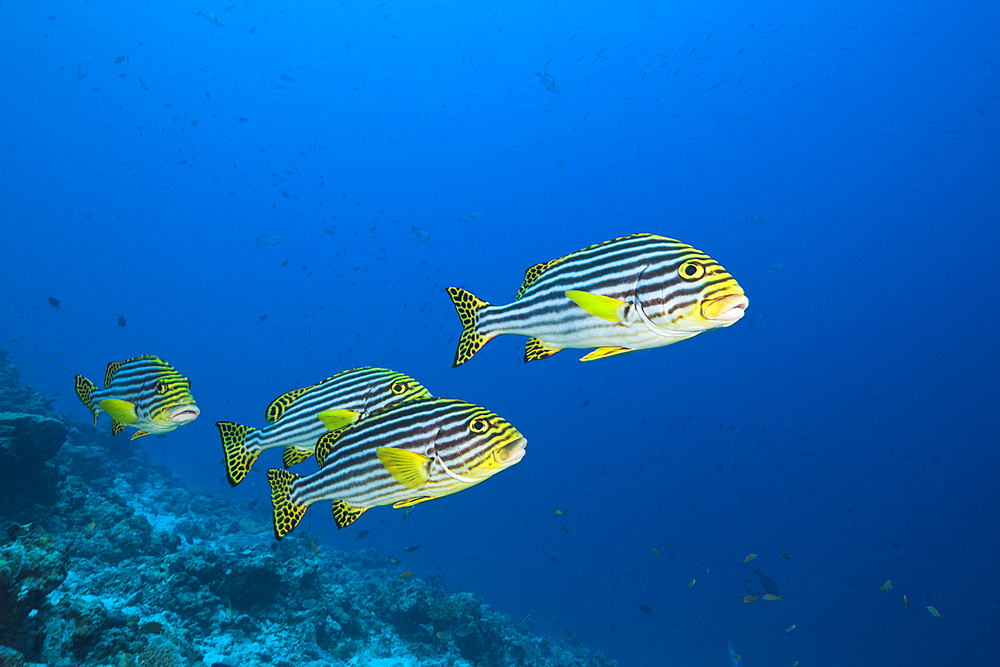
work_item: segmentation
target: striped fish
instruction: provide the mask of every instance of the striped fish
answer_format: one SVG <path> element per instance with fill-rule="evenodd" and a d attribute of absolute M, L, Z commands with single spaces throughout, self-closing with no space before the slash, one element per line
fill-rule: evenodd
<path fill-rule="evenodd" d="M 637 234 L 597 244 L 566 256 L 530 267 L 513 303 L 494 306 L 457 287 L 447 289 L 463 325 L 453 368 L 465 363 L 487 342 L 499 334 L 528 335 L 524 362 L 546 358 L 565 348 L 597 348 L 581 358 L 581 362 L 677 343 L 707 330 L 730 326 L 742 317 L 749 302 L 739 284 L 720 264 L 701 251 L 679 241 L 650 234 Z"/>
<path fill-rule="evenodd" d="M 268 471 L 274 515 L 274 534 L 279 540 L 295 527 L 309 506 L 323 500 L 333 500 L 333 515 L 339 529 L 348 526 L 372 506 L 391 505 L 395 508 L 406 507 L 461 491 L 521 461 L 527 440 L 504 419 L 483 408 L 456 399 L 428 398 L 396 403 L 354 424 L 323 436 L 317 448 L 324 447 L 329 453 L 324 466 L 315 474 L 304 478 L 279 468 Z"/>
<path fill-rule="evenodd" d="M 137 429 L 131 439 L 151 434 L 167 433 L 197 418 L 200 412 L 191 393 L 191 381 L 177 372 L 170 364 L 153 355 L 144 355 L 122 362 L 110 362 L 106 371 L 103 390 L 81 375 L 75 375 L 75 393 L 94 415 L 95 429 L 99 414 L 106 411 L 112 419 L 112 434 L 117 435 L 129 425 Z"/>
<path fill-rule="evenodd" d="M 266 408 L 265 416 L 270 425 L 260 429 L 224 421 L 216 422 L 222 442 L 227 478 L 234 488 L 245 478 L 261 451 L 272 448 L 284 448 L 283 461 L 286 468 L 312 456 L 318 439 L 326 433 L 352 423 L 374 411 L 401 400 L 430 397 L 429 392 L 420 384 L 405 374 L 382 368 L 363 367 L 344 371 L 311 386 L 287 392 L 276 399 Z"/>

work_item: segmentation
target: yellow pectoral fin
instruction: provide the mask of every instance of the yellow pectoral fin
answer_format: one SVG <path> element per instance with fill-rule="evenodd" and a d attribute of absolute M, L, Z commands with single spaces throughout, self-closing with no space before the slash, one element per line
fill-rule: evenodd
<path fill-rule="evenodd" d="M 409 489 L 415 489 L 423 485 L 429 480 L 431 459 L 417 453 L 402 449 L 383 447 L 379 447 L 376 452 L 379 459 L 388 472 L 401 484 Z"/>
<path fill-rule="evenodd" d="M 317 414 L 317 418 L 321 421 L 328 431 L 333 431 L 355 422 L 361 417 L 360 413 L 351 410 L 337 409 L 323 411 Z"/>
<path fill-rule="evenodd" d="M 99 406 L 105 411 L 116 421 L 126 424 L 132 424 L 137 421 L 137 417 L 134 404 L 130 402 L 118 399 L 106 399 L 99 402 Z"/>
<path fill-rule="evenodd" d="M 433 496 L 422 496 L 420 497 L 416 497 L 400 501 L 394 504 L 393 507 L 395 509 L 399 509 L 405 507 L 411 507 L 422 502 L 424 502 L 435 499 Z"/>
<path fill-rule="evenodd" d="M 565 293 L 567 297 L 574 301 L 577 305 L 587 312 L 593 315 L 609 321 L 621 323 L 626 321 L 626 313 L 630 307 L 628 303 L 609 297 L 582 291 L 570 290 Z"/>
<path fill-rule="evenodd" d="M 620 347 L 602 347 L 594 350 L 582 357 L 581 357 L 580 361 L 590 361 L 633 352 L 636 350 Z"/>

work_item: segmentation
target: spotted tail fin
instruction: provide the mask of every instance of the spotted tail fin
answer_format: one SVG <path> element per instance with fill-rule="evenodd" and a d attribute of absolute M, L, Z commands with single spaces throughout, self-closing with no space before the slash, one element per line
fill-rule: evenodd
<path fill-rule="evenodd" d="M 482 335 L 478 329 L 481 310 L 491 305 L 462 289 L 455 287 L 448 287 L 447 291 L 455 307 L 463 327 L 452 367 L 457 367 L 472 358 L 481 347 L 493 337 Z"/>
<path fill-rule="evenodd" d="M 275 539 L 279 540 L 289 533 L 299 522 L 308 507 L 294 503 L 291 499 L 291 486 L 300 477 L 283 469 L 269 469 L 267 477 L 271 487 L 271 496 L 273 508 L 274 528 Z"/>
<path fill-rule="evenodd" d="M 80 399 L 93 414 L 94 418 L 95 430 L 97 427 L 97 420 L 102 408 L 93 403 L 91 397 L 93 392 L 97 390 L 97 386 L 91 381 L 81 375 L 76 375 L 74 383 L 75 392 Z"/>
<path fill-rule="evenodd" d="M 221 421 L 216 423 L 222 442 L 227 478 L 231 486 L 235 487 L 246 477 L 259 454 L 259 450 L 251 451 L 246 444 L 246 436 L 257 429 L 229 422 Z"/>

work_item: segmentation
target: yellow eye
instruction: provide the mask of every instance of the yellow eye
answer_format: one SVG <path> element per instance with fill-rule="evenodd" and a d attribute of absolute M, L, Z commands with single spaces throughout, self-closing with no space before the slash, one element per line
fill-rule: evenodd
<path fill-rule="evenodd" d="M 699 280 L 705 275 L 706 271 L 705 267 L 699 262 L 694 260 L 690 260 L 683 263 L 679 269 L 679 275 L 682 280 L 691 282 Z"/>
<path fill-rule="evenodd" d="M 156 386 L 156 391 L 160 394 L 164 394 L 167 390 L 167 385 L 164 381 L 159 381 Z"/>
<path fill-rule="evenodd" d="M 488 430 L 489 426 L 489 422 L 484 419 L 476 419 L 471 422 L 470 428 L 472 432 L 477 434 L 482 433 Z"/>
<path fill-rule="evenodd" d="M 407 385 L 402 382 L 395 382 L 391 387 L 392 393 L 396 395 L 401 395 L 407 391 Z"/>

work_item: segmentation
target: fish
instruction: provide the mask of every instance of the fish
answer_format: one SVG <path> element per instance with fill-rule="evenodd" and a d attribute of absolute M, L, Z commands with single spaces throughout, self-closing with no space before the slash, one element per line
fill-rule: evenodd
<path fill-rule="evenodd" d="M 784 630 L 786 635 L 790 635 L 793 633 L 797 626 L 796 624 L 793 624 Z"/>
<path fill-rule="evenodd" d="M 218 26 L 223 27 L 224 25 L 219 19 L 217 15 L 213 13 L 205 12 L 200 9 L 196 9 L 197 15 L 202 17 L 211 23 Z"/>
<path fill-rule="evenodd" d="M 551 511 L 552 514 L 556 516 L 565 516 L 568 512 L 567 510 L 557 509 Z"/>
<path fill-rule="evenodd" d="M 284 73 L 283 73 L 279 75 L 281 79 L 287 82 L 295 82 L 295 79 L 289 75 Z"/>
<path fill-rule="evenodd" d="M 477 211 L 473 211 L 469 213 L 458 217 L 458 222 L 472 222 L 480 220 L 484 218 L 485 214 Z"/>
<path fill-rule="evenodd" d="M 417 545 L 413 545 L 408 547 L 404 549 L 404 552 L 409 553 L 411 553 L 419 549 L 420 545 L 419 544 Z"/>
<path fill-rule="evenodd" d="M 411 571 L 406 571 L 396 576 L 398 577 L 396 578 L 404 579 L 409 578 L 413 576 L 413 572 Z"/>
<path fill-rule="evenodd" d="M 541 82 L 545 85 L 547 91 L 553 92 L 557 94 L 561 93 L 560 88 L 553 77 L 546 72 L 544 73 L 539 71 L 534 74 L 540 78 Z"/>
<path fill-rule="evenodd" d="M 120 316 L 117 321 L 117 326 L 123 328 L 126 326 L 126 321 L 124 317 Z"/>
<path fill-rule="evenodd" d="M 745 565 L 756 558 L 756 553 L 752 553 L 747 555 L 743 562 L 744 564 Z"/>
<path fill-rule="evenodd" d="M 650 615 L 654 612 L 653 611 L 651 607 L 647 605 L 643 604 L 639 605 L 640 610 L 646 615 Z"/>
<path fill-rule="evenodd" d="M 778 595 L 772 594 L 768 593 L 770 594 L 765 594 L 763 597 L 764 600 L 773 601 L 778 601 L 782 600 L 782 597 Z"/>
<path fill-rule="evenodd" d="M 297 525 L 309 506 L 323 500 L 332 500 L 334 520 L 339 530 L 350 525 L 371 507 L 390 505 L 397 509 L 411 506 L 462 491 L 518 463 L 524 455 L 527 441 L 521 433 L 507 421 L 489 410 L 457 399 L 421 398 L 395 403 L 353 424 L 322 436 L 317 444 L 317 455 L 322 447 L 327 454 L 322 468 L 313 475 L 301 477 L 286 470 L 272 469 L 268 471 L 273 511 L 275 539 L 280 540 Z"/>
<path fill-rule="evenodd" d="M 891 580 L 887 580 L 880 588 L 879 590 L 883 592 L 887 591 L 892 589 Z"/>
<path fill-rule="evenodd" d="M 925 608 L 931 613 L 931 615 L 937 618 L 942 618 L 942 616 L 938 610 L 934 607 L 929 605 Z"/>
<path fill-rule="evenodd" d="M 758 575 L 761 585 L 765 591 L 775 597 L 779 597 L 780 593 L 776 584 L 774 581 L 762 573 L 760 569 L 758 569 L 753 572 Z M 765 594 L 765 599 L 768 599 Z"/>
<path fill-rule="evenodd" d="M 137 429 L 130 439 L 152 434 L 165 434 L 196 419 L 200 411 L 191 392 L 191 381 L 179 373 L 168 363 L 154 355 L 144 355 L 121 362 L 110 362 L 106 370 L 103 390 L 82 375 L 75 375 L 75 393 L 93 414 L 95 426 L 101 412 L 107 412 L 112 419 L 112 434 L 117 435 L 130 426 Z"/>
<path fill-rule="evenodd" d="M 758 600 L 757 596 L 752 595 L 748 594 L 743 598 L 743 602 L 747 604 L 753 603 L 754 602 Z"/>
<path fill-rule="evenodd" d="M 786 551 L 782 550 L 780 550 L 781 555 L 787 560 L 790 560 L 790 556 Z"/>
<path fill-rule="evenodd" d="M 353 539 L 358 540 L 362 539 L 367 536 L 370 532 L 369 530 L 360 530 L 358 534 L 358 535 Z"/>
<path fill-rule="evenodd" d="M 60 300 L 56 299 L 53 297 L 48 297 L 48 302 L 50 306 L 56 309 L 60 309 Z"/>
<path fill-rule="evenodd" d="M 765 278 L 778 272 L 783 268 L 783 263 L 777 263 L 772 265 L 767 269 L 763 272 L 762 276 Z"/>
<path fill-rule="evenodd" d="M 411 229 L 412 233 L 416 235 L 422 243 L 430 243 L 430 233 L 420 228 L 411 225 Z"/>
<path fill-rule="evenodd" d="M 524 362 L 547 358 L 565 348 L 597 348 L 580 359 L 588 361 L 676 343 L 708 330 L 730 326 L 741 318 L 749 303 L 742 288 L 726 270 L 709 256 L 680 241 L 650 234 L 634 234 L 594 245 L 563 257 L 530 267 L 513 303 L 495 306 L 458 287 L 447 288 L 463 327 L 452 367 L 466 363 L 494 336 L 508 334 L 528 336 Z"/>
<path fill-rule="evenodd" d="M 425 387 L 407 375 L 386 368 L 362 367 L 343 371 L 312 385 L 284 393 L 269 404 L 265 411 L 265 418 L 269 425 L 260 429 L 226 421 L 215 422 L 222 442 L 227 478 L 231 486 L 235 487 L 246 477 L 260 453 L 266 449 L 282 448 L 285 468 L 313 456 L 318 438 L 332 430 L 336 430 L 400 400 L 431 397 Z"/>
<path fill-rule="evenodd" d="M 761 213 L 748 217 L 744 216 L 745 224 L 762 224 L 766 221 L 771 217 L 769 213 Z"/>
<path fill-rule="evenodd" d="M 731 661 L 731 667 L 740 667 L 742 661 L 742 657 L 737 653 L 735 651 L 730 642 L 729 647 L 729 653 Z"/>
<path fill-rule="evenodd" d="M 904 606 L 904 610 L 908 609 L 909 603 L 908 598 L 905 593 L 903 596 Z"/>
<path fill-rule="evenodd" d="M 281 244 L 285 242 L 284 238 L 278 235 L 268 235 L 264 234 L 259 237 L 254 237 L 255 248 L 259 248 L 262 246 L 271 246 L 273 247 Z"/>
<path fill-rule="evenodd" d="M 687 587 L 691 588 L 696 584 L 696 580 L 694 577 L 687 582 Z"/>
<path fill-rule="evenodd" d="M 387 561 L 394 565 L 398 566 L 400 563 L 400 561 L 390 556 L 386 556 Z"/>

